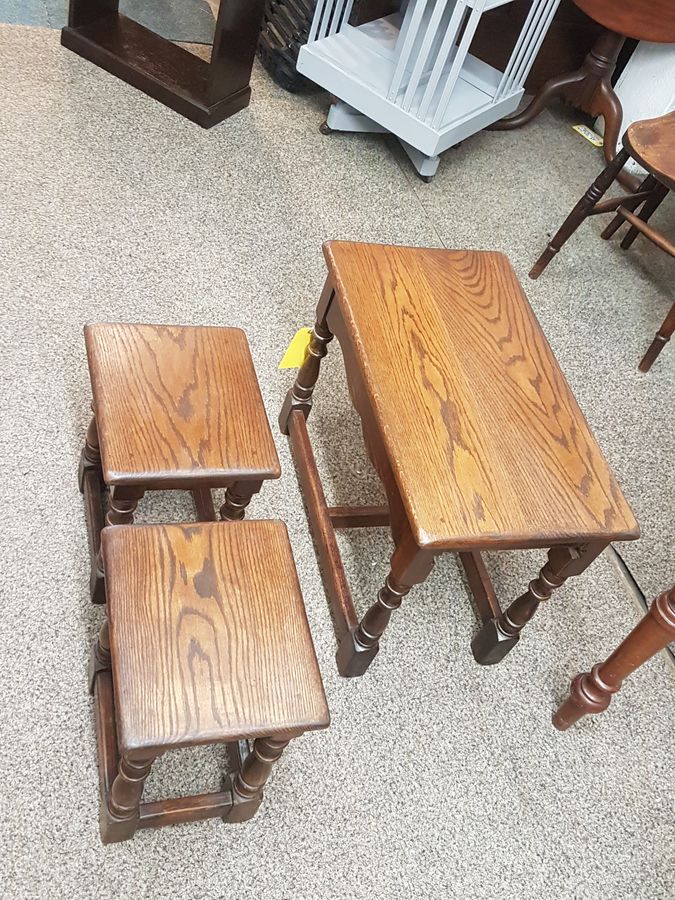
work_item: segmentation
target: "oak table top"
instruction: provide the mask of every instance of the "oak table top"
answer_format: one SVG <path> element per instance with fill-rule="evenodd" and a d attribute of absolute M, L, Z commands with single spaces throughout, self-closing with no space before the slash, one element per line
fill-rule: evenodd
<path fill-rule="evenodd" d="M 218 481 L 279 478 L 280 468 L 245 333 L 237 328 L 189 327 L 113 323 L 84 326 L 105 482 L 111 485 L 145 484 L 150 480 L 171 487 L 215 486 Z"/>
<path fill-rule="evenodd" d="M 126 750 L 163 746 L 185 746 L 214 741 L 230 741 L 326 727 L 330 719 L 285 525 L 279 521 L 252 521 L 190 525 L 115 526 L 104 529 L 102 540 L 120 746 Z"/>
<path fill-rule="evenodd" d="M 323 247 L 339 308 L 417 545 L 437 549 L 544 547 L 586 540 L 634 539 L 639 535 L 638 525 L 576 401 L 507 258 L 500 253 L 383 246 L 333 241 Z"/>

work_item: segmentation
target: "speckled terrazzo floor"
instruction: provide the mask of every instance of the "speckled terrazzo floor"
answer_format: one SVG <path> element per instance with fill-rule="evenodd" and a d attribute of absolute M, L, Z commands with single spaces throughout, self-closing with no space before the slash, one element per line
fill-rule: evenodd
<path fill-rule="evenodd" d="M 330 731 L 298 739 L 278 766 L 257 819 L 234 828 L 215 821 L 139 834 L 130 844 L 102 848 L 97 831 L 97 777 L 92 709 L 86 690 L 86 658 L 100 615 L 87 601 L 87 547 L 75 472 L 90 396 L 81 330 L 85 321 L 116 320 L 238 325 L 248 332 L 267 409 L 273 421 L 293 373 L 277 371 L 278 362 L 295 328 L 309 323 L 324 275 L 320 243 L 327 237 L 504 250 L 511 258 L 555 351 L 643 527 L 643 539 L 622 551 L 648 595 L 673 582 L 675 347 L 644 377 L 636 363 L 673 299 L 671 262 L 643 241 L 627 255 L 599 240 L 600 221 L 591 221 L 536 284 L 525 278 L 533 258 L 599 168 L 598 153 L 570 131 L 568 118 L 547 113 L 522 133 L 481 133 L 447 156 L 433 184 L 418 182 L 400 151 L 375 137 L 320 136 L 321 100 L 286 96 L 256 68 L 251 108 L 207 133 L 58 46 L 58 32 L 3 25 L 0 29 L 0 350 L 1 354 L 0 729 L 0 893 L 9 898 L 79 897 L 294 898 L 668 898 L 675 892 L 673 825 L 673 673 L 661 656 L 635 674 L 609 712 L 561 736 L 551 728 L 550 714 L 575 672 L 602 657 L 637 622 L 637 614 L 607 558 L 560 592 L 531 624 L 516 651 L 501 666 L 481 670 L 472 660 L 468 644 L 477 626 L 456 562 L 445 558 L 397 614 L 370 674 L 358 681 L 341 680 L 334 669 L 332 629 L 286 441 L 277 437 L 284 475 L 256 499 L 250 512 L 287 520 L 333 719 Z M 330 355 L 319 385 L 311 428 L 330 496 L 344 501 L 377 497 L 376 482 L 363 453 L 336 353 Z M 147 797 L 218 788 L 221 753 L 202 750 L 162 760 L 147 786 Z M 389 538 L 382 532 L 344 534 L 342 542 L 360 610 L 367 606 L 386 572 Z M 514 596 L 537 570 L 541 555 L 499 554 L 489 559 L 501 596 Z M 185 497 L 158 494 L 143 505 L 141 520 L 182 519 L 192 514 Z M 673 203 L 658 212 L 663 227 L 675 226 Z"/>

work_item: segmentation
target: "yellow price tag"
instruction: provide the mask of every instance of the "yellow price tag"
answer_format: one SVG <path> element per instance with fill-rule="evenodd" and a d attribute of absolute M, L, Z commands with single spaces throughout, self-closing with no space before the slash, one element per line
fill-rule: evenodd
<path fill-rule="evenodd" d="M 312 333 L 312 329 L 307 327 L 303 327 L 296 332 L 289 345 L 279 365 L 279 369 L 299 368 L 303 363 L 310 341 Z"/>
<path fill-rule="evenodd" d="M 572 126 L 572 129 L 583 137 L 596 147 L 602 147 L 604 142 L 602 137 L 588 127 L 580 124 Z"/>

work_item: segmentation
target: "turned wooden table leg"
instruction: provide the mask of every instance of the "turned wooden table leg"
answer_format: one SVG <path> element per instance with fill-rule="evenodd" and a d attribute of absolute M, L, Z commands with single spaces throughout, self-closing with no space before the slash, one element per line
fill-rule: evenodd
<path fill-rule="evenodd" d="M 601 713 L 609 706 L 613 694 L 619 690 L 625 678 L 675 639 L 675 587 L 656 598 L 641 621 L 604 663 L 595 666 L 590 673 L 578 674 L 572 683 L 570 696 L 554 714 L 552 720 L 555 727 L 564 731 L 588 713 Z"/>
<path fill-rule="evenodd" d="M 119 486 L 113 486 L 110 491 L 109 507 L 105 519 L 105 525 L 133 524 L 135 510 L 144 492 L 138 489 Z M 104 575 L 100 547 L 95 564 L 92 568 L 90 587 L 92 603 L 105 603 L 105 596 Z"/>
<path fill-rule="evenodd" d="M 132 837 L 137 829 L 139 822 L 139 809 L 145 781 L 150 772 L 154 756 L 131 753 L 124 753 L 120 759 L 118 773 L 112 785 L 105 804 L 101 807 L 100 827 L 101 839 L 104 844 L 123 841 Z"/>
<path fill-rule="evenodd" d="M 262 481 L 256 482 L 237 482 L 230 486 L 226 491 L 225 500 L 220 509 L 219 513 L 221 520 L 236 521 L 243 520 L 245 516 L 246 510 L 254 494 L 260 491 L 262 486 Z"/>
<path fill-rule="evenodd" d="M 586 218 L 591 214 L 594 207 L 609 188 L 629 158 L 628 152 L 622 149 L 600 174 L 575 206 L 530 271 L 529 277 L 536 280 L 547 266 L 551 260 Z"/>
<path fill-rule="evenodd" d="M 674 303 L 660 328 L 657 332 L 650 346 L 646 352 L 639 365 L 639 370 L 647 373 L 675 331 L 675 303 Z"/>
<path fill-rule="evenodd" d="M 530 583 L 527 591 L 516 599 L 507 610 L 498 617 L 486 622 L 473 640 L 471 645 L 474 658 L 482 665 L 490 665 L 500 662 L 517 643 L 523 628 L 534 615 L 540 604 L 550 598 L 554 590 L 562 585 L 570 576 L 581 574 L 607 545 L 599 542 L 576 547 L 559 546 L 549 550 L 547 561 L 540 571 L 539 576 Z"/>
<path fill-rule="evenodd" d="M 281 432 L 288 435 L 288 423 L 290 415 L 294 410 L 300 410 L 307 419 L 312 405 L 312 397 L 319 373 L 321 361 L 327 354 L 327 346 L 334 337 L 327 325 L 327 318 L 329 309 L 334 297 L 334 291 L 329 278 L 325 285 L 317 308 L 316 319 L 309 345 L 302 365 L 299 370 L 295 382 L 286 395 L 279 418 L 279 425 Z"/>
<path fill-rule="evenodd" d="M 81 453 L 78 471 L 78 483 L 80 492 L 84 494 L 84 483 L 85 473 L 89 470 L 94 470 L 97 474 L 100 481 L 102 482 L 101 458 L 97 426 L 95 418 L 93 416 L 88 426 L 85 439 L 85 443 Z"/>
<path fill-rule="evenodd" d="M 89 691 L 93 696 L 94 692 L 96 678 L 99 672 L 111 669 L 111 660 L 109 630 L 109 624 L 107 619 L 104 619 L 90 656 L 89 671 L 88 675 Z"/>
<path fill-rule="evenodd" d="M 232 779 L 233 806 L 223 817 L 224 821 L 230 823 L 247 821 L 253 817 L 261 804 L 263 797 L 262 790 L 268 779 L 274 764 L 280 757 L 290 739 L 275 739 L 267 737 L 256 739 L 250 752 L 244 761 L 240 769 Z"/>
<path fill-rule="evenodd" d="M 617 214 L 604 229 L 601 234 L 602 240 L 609 240 L 615 233 L 626 221 L 622 215 Z M 639 186 L 639 192 L 649 191 L 654 189 L 658 183 L 653 175 L 647 175 Z M 624 208 L 632 212 L 636 210 L 641 204 L 645 202 L 645 198 L 632 199 L 628 198 L 620 205 Z"/>
<path fill-rule="evenodd" d="M 409 534 L 396 548 L 391 559 L 391 569 L 379 593 L 376 601 L 365 614 L 356 628 L 345 634 L 338 647 L 336 658 L 339 673 L 344 677 L 353 677 L 363 675 L 379 651 L 379 641 L 387 626 L 394 611 L 400 607 L 403 598 L 414 585 L 424 581 L 433 567 L 434 557 L 432 553 L 422 550 L 414 544 L 412 538 Z"/>

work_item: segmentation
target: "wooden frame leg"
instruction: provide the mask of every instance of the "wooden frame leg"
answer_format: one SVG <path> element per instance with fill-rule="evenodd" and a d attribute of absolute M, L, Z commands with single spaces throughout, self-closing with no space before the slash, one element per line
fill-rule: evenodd
<path fill-rule="evenodd" d="M 220 509 L 219 513 L 221 520 L 232 521 L 239 521 L 244 519 L 247 508 L 254 494 L 260 492 L 262 485 L 262 481 L 250 482 L 242 481 L 244 482 L 236 482 L 227 488 L 224 501 Z"/>
<path fill-rule="evenodd" d="M 87 429 L 84 446 L 81 453 L 78 470 L 78 484 L 80 492 L 84 494 L 85 486 L 85 477 L 88 471 L 95 472 L 100 483 L 103 483 L 101 463 L 101 457 L 96 419 L 92 417 Z"/>
<path fill-rule="evenodd" d="M 91 23 L 101 19 L 108 15 L 117 15 L 119 6 L 119 0 L 70 0 L 69 7 L 68 25 L 71 27 L 80 27 Z"/>
<path fill-rule="evenodd" d="M 110 490 L 109 508 L 105 518 L 105 525 L 133 524 L 135 511 L 144 491 L 138 489 L 121 486 L 113 486 Z M 99 548 L 95 563 L 92 569 L 90 587 L 92 603 L 105 603 L 105 596 L 104 575 L 100 547 L 100 534 L 99 536 Z"/>
<path fill-rule="evenodd" d="M 90 656 L 88 679 L 90 695 L 94 693 L 96 678 L 99 672 L 104 671 L 109 671 L 111 668 L 111 659 L 109 629 L 109 624 L 106 617 L 102 624 Z"/>
<path fill-rule="evenodd" d="M 647 614 L 605 662 L 594 667 L 591 672 L 577 675 L 572 683 L 570 696 L 553 715 L 553 724 L 559 730 L 565 730 L 587 714 L 596 714 L 608 709 L 613 694 L 619 690 L 625 678 L 675 639 L 675 587 L 654 599 Z"/>
<path fill-rule="evenodd" d="M 588 216 L 592 214 L 593 208 L 610 187 L 630 156 L 623 148 L 600 174 L 575 206 L 554 236 L 529 273 L 530 278 L 537 279 L 560 249 Z"/>
<path fill-rule="evenodd" d="M 660 328 L 657 332 L 650 346 L 643 357 L 639 365 L 639 370 L 644 373 L 648 372 L 655 361 L 675 331 L 675 302 L 671 308 Z"/>
<path fill-rule="evenodd" d="M 316 320 L 308 348 L 304 360 L 293 385 L 286 395 L 279 418 L 279 425 L 281 432 L 285 434 L 289 434 L 289 420 L 291 413 L 295 410 L 301 411 L 306 420 L 311 409 L 313 392 L 319 375 L 321 360 L 327 355 L 327 346 L 334 337 L 327 325 L 327 316 L 334 297 L 334 290 L 329 278 L 324 287 L 316 312 Z"/>
<path fill-rule="evenodd" d="M 230 809 L 223 815 L 223 820 L 228 823 L 242 822 L 251 819 L 257 811 L 263 800 L 263 790 L 275 762 L 279 759 L 290 740 L 266 737 L 256 739 L 251 750 L 239 770 L 232 779 L 232 793 L 233 803 Z"/>
<path fill-rule="evenodd" d="M 100 826 L 101 839 L 104 844 L 124 841 L 130 839 L 139 827 L 140 815 L 140 805 L 145 781 L 150 772 L 155 757 L 146 754 L 125 752 L 120 759 L 117 776 L 113 782 L 105 803 L 101 807 Z"/>
<path fill-rule="evenodd" d="M 97 424 L 93 416 L 87 430 L 84 447 L 81 453 L 78 470 L 78 480 L 79 488 L 84 497 L 85 519 L 88 537 L 91 570 L 90 577 L 90 594 L 92 602 L 101 604 L 105 602 L 102 578 L 100 571 L 100 536 L 104 523 L 102 492 L 104 487 Z"/>
<path fill-rule="evenodd" d="M 591 543 L 582 546 L 556 547 L 549 550 L 547 561 L 536 578 L 530 583 L 527 591 L 516 599 L 501 615 L 486 622 L 473 640 L 471 646 L 474 657 L 479 664 L 484 665 L 496 664 L 502 660 L 518 642 L 523 628 L 533 616 L 541 603 L 549 599 L 555 589 L 561 586 L 570 576 L 581 574 L 606 547 L 606 543 Z"/>
<path fill-rule="evenodd" d="M 338 671 L 344 677 L 353 677 L 363 675 L 379 651 L 379 641 L 387 626 L 394 611 L 400 607 L 403 598 L 414 585 L 424 581 L 433 567 L 435 555 L 416 546 L 411 536 L 407 537 L 397 546 L 391 558 L 391 570 L 378 594 L 377 600 L 366 613 L 357 626 L 345 634 L 339 644 L 336 656 Z"/>

